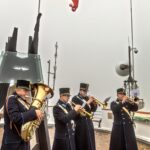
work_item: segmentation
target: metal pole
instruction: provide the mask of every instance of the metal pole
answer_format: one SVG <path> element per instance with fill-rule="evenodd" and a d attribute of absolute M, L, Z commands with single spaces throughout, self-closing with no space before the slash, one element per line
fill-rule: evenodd
<path fill-rule="evenodd" d="M 134 47 L 134 36 L 133 23 L 133 13 L 132 0 L 130 0 L 130 6 L 131 20 L 131 36 L 132 42 L 131 40 L 132 44 L 131 42 L 132 46 L 131 44 L 132 55 L 132 59 L 133 73 L 133 80 L 135 78 L 135 74 L 134 65 L 134 49 L 133 51 Z"/>
<path fill-rule="evenodd" d="M 38 7 L 38 15 L 40 12 L 41 0 L 39 0 Z"/>
<path fill-rule="evenodd" d="M 57 58 L 58 54 L 57 56 L 58 45 L 56 41 L 55 47 L 55 51 L 56 49 L 55 54 L 55 61 L 54 68 L 53 81 L 53 91 L 55 88 L 55 83 L 56 77 L 57 63 Z"/>
<path fill-rule="evenodd" d="M 50 59 L 47 61 L 48 65 L 48 87 L 50 84 L 50 63 L 51 63 Z"/>
<path fill-rule="evenodd" d="M 128 82 L 129 94 L 128 92 L 129 96 L 130 98 L 130 93 L 131 89 L 130 88 L 130 84 L 132 81 L 131 68 L 131 48 L 132 47 L 128 46 L 128 55 L 129 59 L 128 57 L 129 61 L 129 75 Z"/>

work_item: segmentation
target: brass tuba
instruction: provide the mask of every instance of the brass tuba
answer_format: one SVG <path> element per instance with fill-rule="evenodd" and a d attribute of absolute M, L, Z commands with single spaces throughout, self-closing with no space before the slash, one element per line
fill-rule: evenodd
<path fill-rule="evenodd" d="M 44 114 L 44 112 L 46 105 L 46 98 L 52 98 L 54 94 L 52 89 L 48 86 L 42 83 L 36 83 L 31 85 L 31 89 L 32 101 L 30 106 L 29 109 L 34 108 L 34 109 L 38 109 L 42 111 Z M 38 120 L 33 120 L 35 121 L 31 121 L 26 123 L 22 125 L 21 130 L 21 136 L 24 141 L 29 141 L 33 136 L 35 132 L 35 131 L 39 126 L 41 122 Z"/>

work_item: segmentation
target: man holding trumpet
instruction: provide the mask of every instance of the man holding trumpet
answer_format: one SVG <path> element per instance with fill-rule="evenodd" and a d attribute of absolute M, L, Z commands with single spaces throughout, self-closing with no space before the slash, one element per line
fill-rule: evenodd
<path fill-rule="evenodd" d="M 73 110 L 68 102 L 70 97 L 70 89 L 68 88 L 61 88 L 59 89 L 60 95 L 60 97 L 56 105 L 54 106 L 53 111 L 54 118 L 55 122 L 55 134 L 53 146 L 52 150 L 76 150 L 75 147 L 74 135 L 74 131 L 73 127 L 72 120 L 74 120 L 77 115 L 79 110 L 81 109 L 81 105 L 76 105 Z"/>
<path fill-rule="evenodd" d="M 110 145 L 110 150 L 138 150 L 137 145 L 136 139 L 133 126 L 133 122 L 131 117 L 130 114 L 131 110 L 133 112 L 138 110 L 138 103 L 133 101 L 129 98 L 126 95 L 125 89 L 121 88 L 117 89 L 117 100 L 112 102 L 111 105 L 111 109 L 113 113 L 114 117 L 113 127 L 112 129 Z"/>
<path fill-rule="evenodd" d="M 91 117 L 92 113 L 96 111 L 97 107 L 97 105 L 98 104 L 94 103 L 94 99 L 93 97 L 89 97 L 87 96 L 89 84 L 84 83 L 80 83 L 80 87 L 79 94 L 77 95 L 72 98 L 72 103 L 77 105 L 78 104 L 82 106 L 82 110 L 86 112 L 85 113 L 81 113 L 76 117 L 75 122 L 76 123 L 75 134 L 76 150 L 96 150 L 95 142 L 95 138 L 93 122 L 92 123 Z"/>

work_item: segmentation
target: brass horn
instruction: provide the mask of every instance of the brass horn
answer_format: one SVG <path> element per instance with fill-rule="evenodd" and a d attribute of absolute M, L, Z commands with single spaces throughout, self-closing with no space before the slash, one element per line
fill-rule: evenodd
<path fill-rule="evenodd" d="M 107 103 L 103 102 L 99 101 L 101 100 L 95 99 L 94 98 L 94 103 L 95 103 L 103 109 L 106 109 L 107 107 Z"/>
<path fill-rule="evenodd" d="M 128 103 L 133 104 L 139 102 L 140 100 L 142 100 L 137 97 L 127 97 L 127 101 Z"/>
<path fill-rule="evenodd" d="M 108 100 L 109 101 L 111 97 L 106 98 L 103 103 L 102 101 L 101 101 L 93 97 L 94 101 L 93 102 L 95 103 L 103 109 L 106 109 L 108 104 Z"/>
<path fill-rule="evenodd" d="M 46 105 L 46 99 L 48 98 L 52 98 L 54 94 L 52 89 L 48 86 L 42 83 L 36 83 L 31 85 L 32 89 L 32 102 L 29 108 L 30 109 L 32 108 L 41 110 L 44 114 L 44 112 Z M 21 130 L 21 136 L 24 141 L 28 141 L 32 138 L 34 134 L 36 129 L 38 128 L 41 123 L 39 120 L 33 120 L 35 121 L 31 121 L 26 123 L 22 125 Z"/>
<path fill-rule="evenodd" d="M 81 108 L 79 111 L 79 112 L 81 116 L 86 116 L 90 118 L 91 119 L 93 119 L 93 113 L 91 113 L 87 112 L 84 108 Z M 73 106 L 74 107 L 78 104 L 75 104 L 75 103 L 71 101 L 71 103 Z"/>

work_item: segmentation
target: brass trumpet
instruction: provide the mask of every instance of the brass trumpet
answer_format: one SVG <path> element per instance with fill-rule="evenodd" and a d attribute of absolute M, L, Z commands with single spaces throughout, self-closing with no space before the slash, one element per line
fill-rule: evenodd
<path fill-rule="evenodd" d="M 141 100 L 137 97 L 131 97 L 133 98 L 127 97 L 127 102 L 131 104 L 133 104 L 139 101 Z"/>
<path fill-rule="evenodd" d="M 95 103 L 103 109 L 107 108 L 107 103 L 103 102 L 102 102 L 99 100 L 94 98 L 94 103 Z"/>
<path fill-rule="evenodd" d="M 93 103 L 94 102 L 95 103 L 103 109 L 106 109 L 108 104 L 108 102 L 111 97 L 106 98 L 104 101 L 105 102 L 102 102 L 99 100 L 93 97 L 94 99 Z"/>
<path fill-rule="evenodd" d="M 79 111 L 80 115 L 82 116 L 86 116 L 90 118 L 91 119 L 93 119 L 93 113 L 90 113 L 88 112 L 83 108 L 82 107 Z M 77 105 L 76 103 L 75 105 L 75 103 L 71 101 L 71 103 L 73 106 L 73 107 Z"/>

